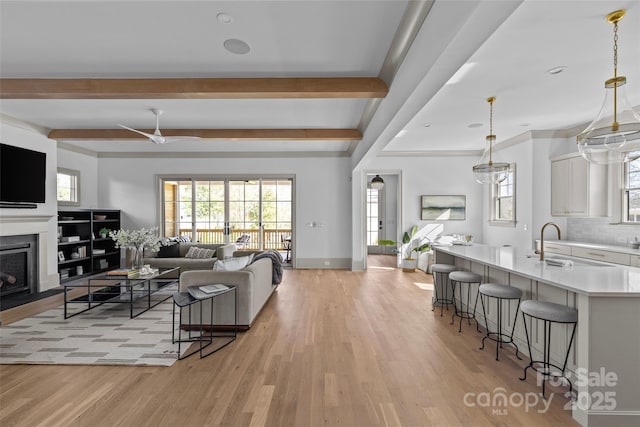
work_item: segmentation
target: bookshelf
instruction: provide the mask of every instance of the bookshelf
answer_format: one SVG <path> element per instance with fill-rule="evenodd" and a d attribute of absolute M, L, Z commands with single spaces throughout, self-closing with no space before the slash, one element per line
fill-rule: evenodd
<path fill-rule="evenodd" d="M 100 230 L 104 228 L 111 230 L 119 230 L 121 226 L 121 214 L 119 210 L 92 209 L 88 210 L 58 210 L 58 269 L 61 283 L 105 271 L 120 268 L 120 250 L 115 248 L 115 242 L 109 237 L 100 237 Z"/>

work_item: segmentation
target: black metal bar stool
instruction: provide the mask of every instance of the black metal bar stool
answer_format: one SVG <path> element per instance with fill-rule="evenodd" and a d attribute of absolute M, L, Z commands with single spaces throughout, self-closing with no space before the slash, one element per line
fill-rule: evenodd
<path fill-rule="evenodd" d="M 450 299 L 448 290 L 449 278 L 449 273 L 457 270 L 458 269 L 455 265 L 445 264 L 433 264 L 431 267 L 434 285 L 434 296 L 432 299 L 432 311 L 435 311 L 436 304 L 440 304 L 441 308 L 441 318 L 443 315 L 443 309 L 446 304 L 448 311 L 448 305 L 454 304 L 453 294 Z M 441 290 L 438 290 L 439 286 Z"/>
<path fill-rule="evenodd" d="M 513 336 L 522 294 L 521 290 L 515 287 L 490 283 L 486 283 L 479 286 L 479 294 L 481 302 L 487 331 L 486 335 L 482 340 L 482 346 L 478 349 L 483 350 L 487 338 L 496 341 L 496 360 L 499 361 L 499 349 L 504 344 L 512 344 L 516 350 L 516 358 L 522 360 L 518 355 L 519 350 L 517 345 L 513 340 Z M 503 318 L 502 314 L 503 300 L 506 300 L 508 304 L 512 300 L 517 300 L 518 302 L 513 320 L 513 327 L 509 335 L 503 333 Z M 496 332 L 490 331 L 485 308 L 485 298 L 492 298 L 496 299 L 497 313 L 497 319 Z"/>
<path fill-rule="evenodd" d="M 531 361 L 528 366 L 524 369 L 524 375 L 520 380 L 526 380 L 527 370 L 530 368 L 543 375 L 542 388 L 542 394 L 545 398 L 545 387 L 548 377 L 563 378 L 569 383 L 571 393 L 574 387 L 571 382 L 565 375 L 566 367 L 572 343 L 574 338 L 578 320 L 578 311 L 574 308 L 559 304 L 548 302 L 533 300 L 523 301 L 520 308 L 523 314 L 523 318 L 528 348 Z M 550 362 L 551 323 L 573 324 L 573 329 L 562 368 Z M 543 362 L 534 360 L 531 350 L 530 340 L 525 316 L 536 319 L 543 320 L 544 324 Z M 551 372 L 552 367 L 561 371 L 559 372 Z"/>
<path fill-rule="evenodd" d="M 476 295 L 475 303 L 472 312 L 470 308 L 471 292 L 471 288 L 474 283 L 480 286 L 483 277 L 478 274 L 466 271 L 458 271 L 460 270 L 449 273 L 449 279 L 452 285 L 453 298 L 454 302 L 454 312 L 451 323 L 453 326 L 456 316 L 460 318 L 459 328 L 459 332 L 461 332 L 462 319 L 467 319 L 470 326 L 471 322 L 471 319 L 475 320 L 478 333 L 480 330 L 475 315 L 479 294 Z M 460 308 L 457 307 L 455 295 L 456 291 L 458 287 L 459 301 Z M 466 305 L 465 307 L 463 290 L 466 286 Z"/>

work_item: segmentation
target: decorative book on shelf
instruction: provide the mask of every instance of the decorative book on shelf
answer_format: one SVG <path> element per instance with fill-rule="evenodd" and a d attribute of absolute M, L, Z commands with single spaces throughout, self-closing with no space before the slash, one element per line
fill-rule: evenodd
<path fill-rule="evenodd" d="M 225 291 L 229 289 L 229 287 L 225 285 L 221 284 L 210 284 L 212 285 L 191 286 L 186 289 L 192 297 L 198 299 L 202 299 L 207 298 Z"/>

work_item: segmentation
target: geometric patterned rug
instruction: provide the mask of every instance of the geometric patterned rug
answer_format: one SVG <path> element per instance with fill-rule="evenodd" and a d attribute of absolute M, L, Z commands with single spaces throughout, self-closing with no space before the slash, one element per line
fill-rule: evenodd
<path fill-rule="evenodd" d="M 173 303 L 171 298 L 131 320 L 128 304 L 106 304 L 65 320 L 62 306 L 22 320 L 0 327 L 0 364 L 56 364 L 133 365 L 171 366 L 177 359 L 177 344 L 172 344 L 172 325 Z M 180 349 L 185 353 L 189 346 L 184 346 Z"/>

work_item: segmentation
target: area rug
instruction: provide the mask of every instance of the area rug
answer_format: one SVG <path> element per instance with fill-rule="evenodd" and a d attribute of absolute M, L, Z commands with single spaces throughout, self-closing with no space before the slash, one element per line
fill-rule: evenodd
<path fill-rule="evenodd" d="M 170 366 L 177 360 L 178 344 L 172 344 L 172 325 L 173 303 L 169 300 L 130 320 L 128 304 L 113 305 L 107 304 L 64 320 L 64 307 L 62 306 L 0 328 L 0 364 L 54 364 L 133 365 Z M 181 348 L 183 353 L 187 350 L 184 344 Z"/>

